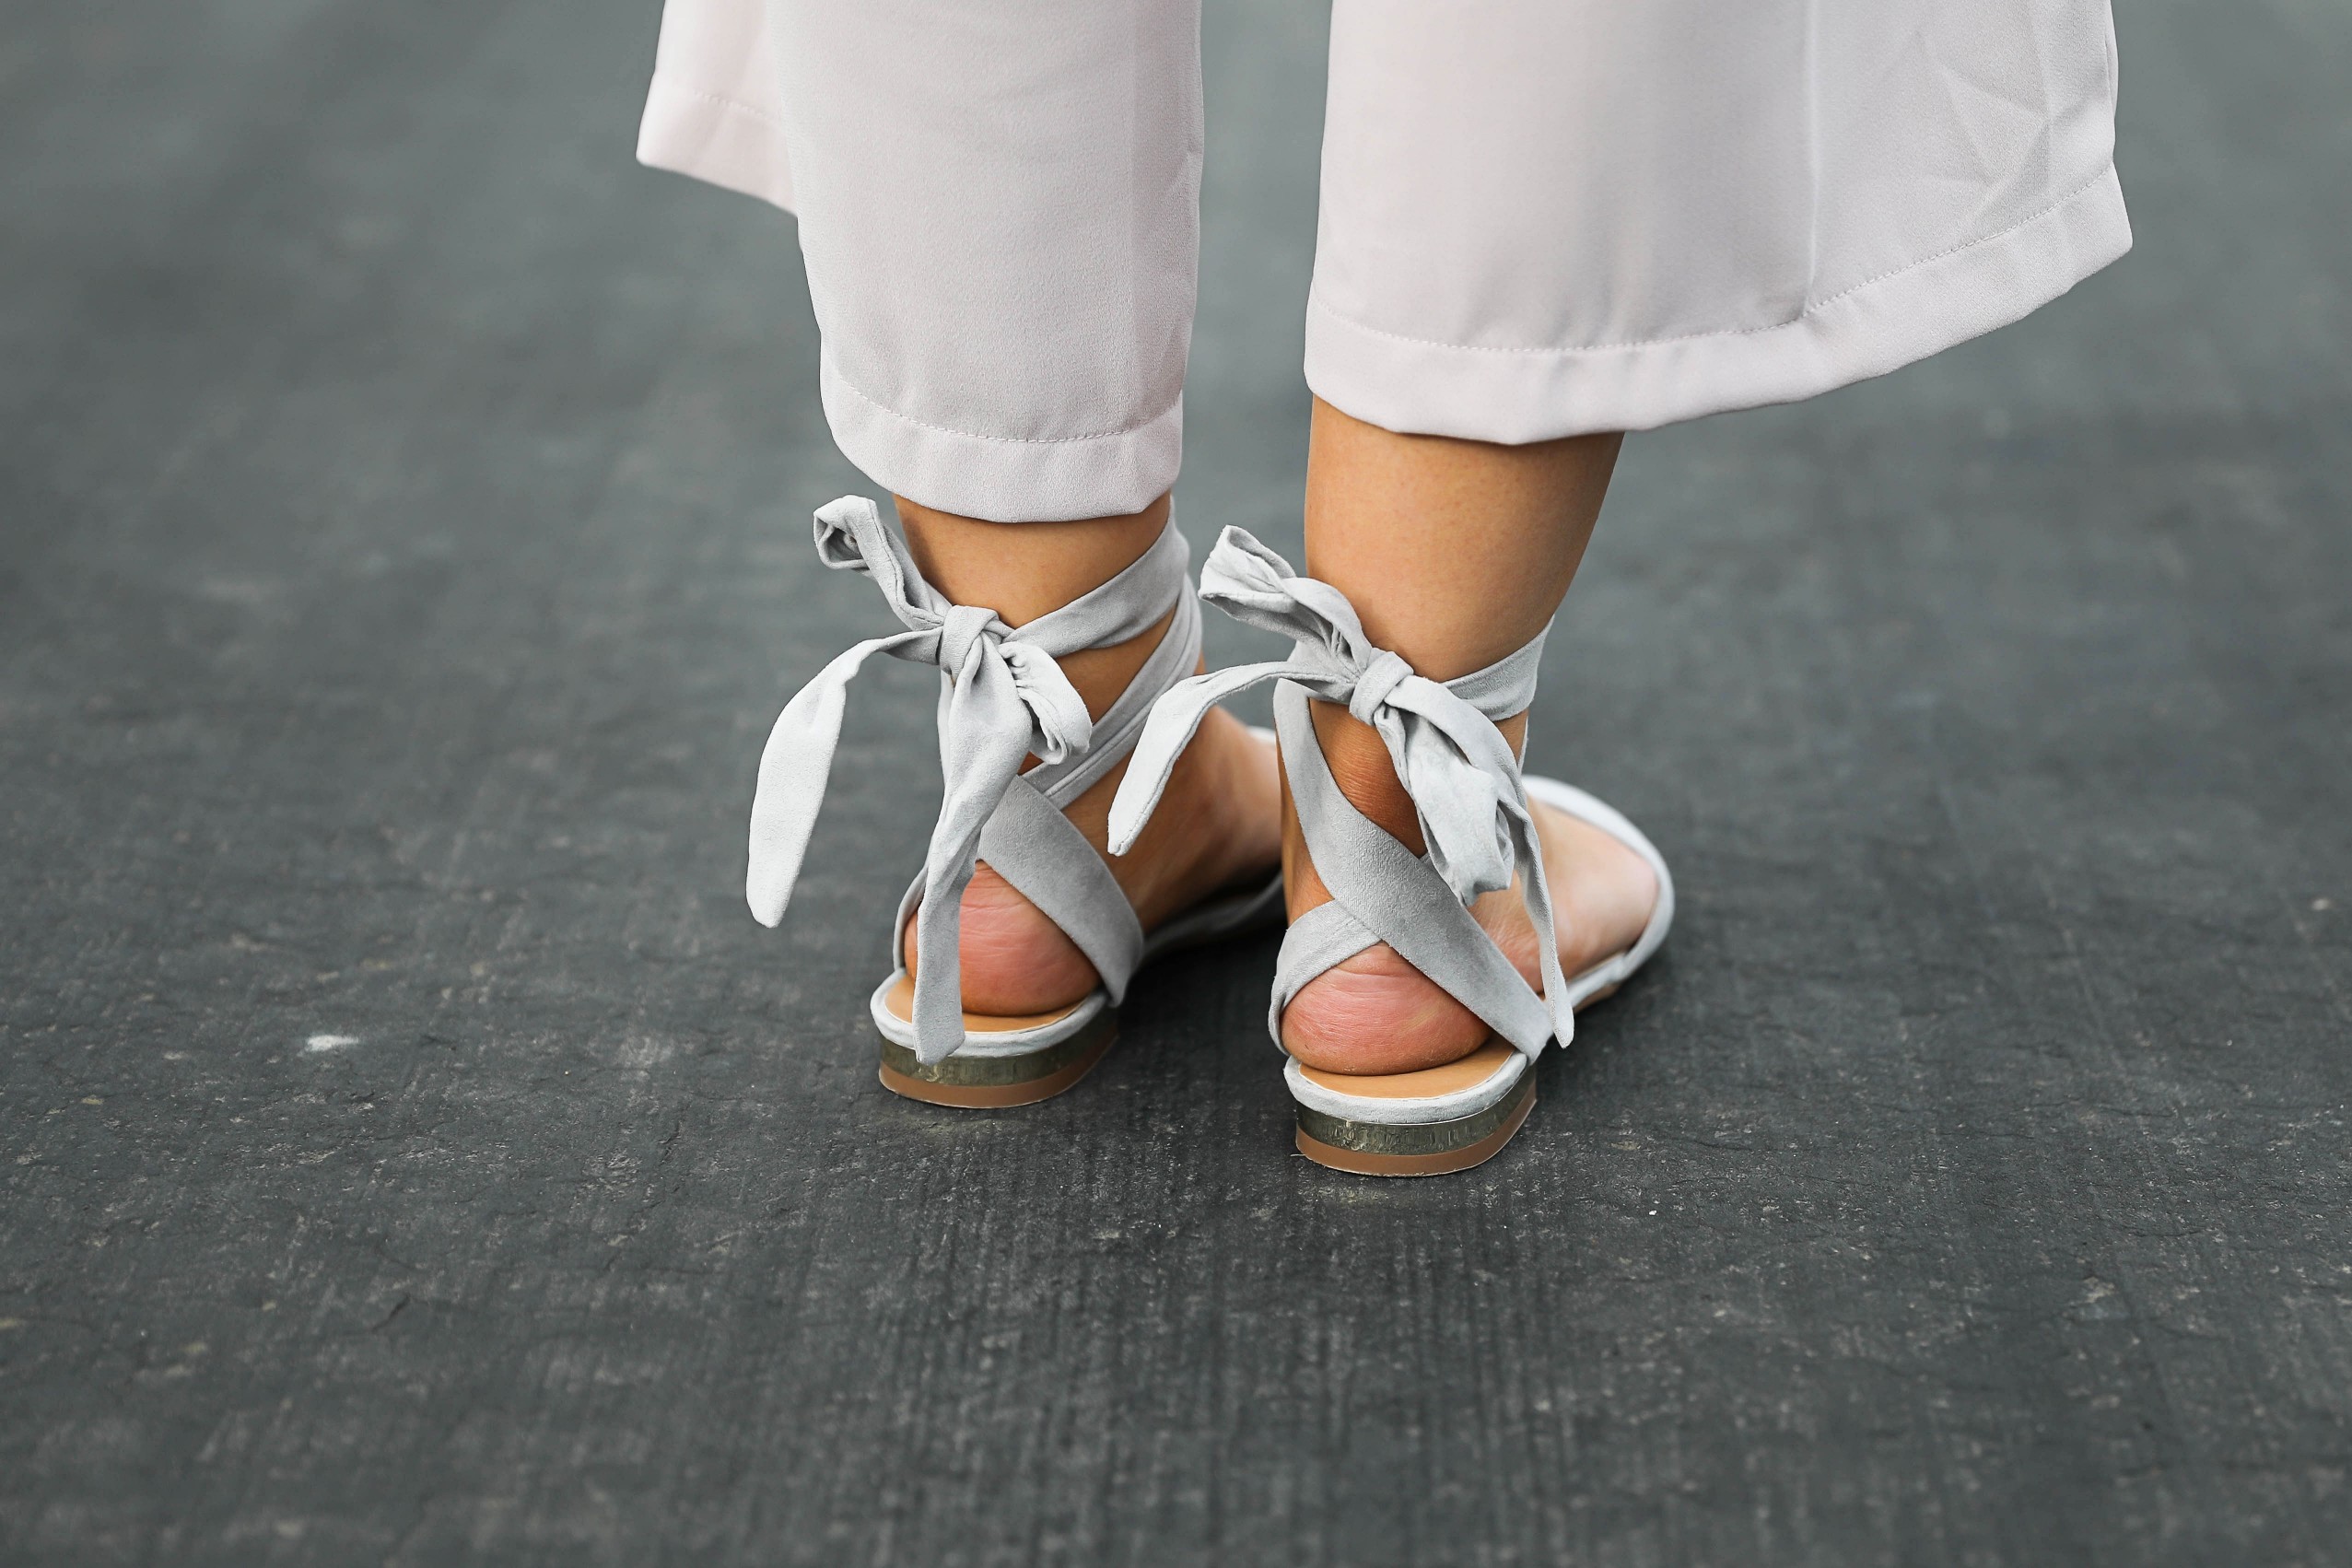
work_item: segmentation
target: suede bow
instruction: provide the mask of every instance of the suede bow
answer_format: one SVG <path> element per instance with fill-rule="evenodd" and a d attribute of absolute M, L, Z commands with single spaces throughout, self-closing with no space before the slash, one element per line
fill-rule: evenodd
<path fill-rule="evenodd" d="M 1315 697 L 1341 706 L 1379 734 L 1415 809 L 1431 866 L 1465 905 L 1480 894 L 1510 887 L 1515 869 L 1539 938 L 1547 997 L 1565 997 L 1541 852 L 1515 755 L 1494 721 L 1524 710 L 1532 700 L 1543 636 L 1488 668 L 1446 684 L 1416 674 L 1399 655 L 1372 644 L 1347 597 L 1327 582 L 1295 574 L 1290 564 L 1243 529 L 1228 526 L 1202 567 L 1200 596 L 1238 619 L 1293 639 L 1289 659 L 1215 672 L 1178 683 L 1153 708 L 1114 802 L 1109 821 L 1111 852 L 1124 853 L 1154 811 L 1175 763 L 1211 706 L 1251 686 L 1276 679 L 1295 682 Z M 1568 1038 L 1573 1020 L 1558 1017 L 1560 1038 Z"/>
<path fill-rule="evenodd" d="M 755 919 L 774 927 L 785 912 L 825 794 L 843 720 L 847 685 L 872 653 L 939 667 L 944 678 L 939 721 L 945 797 L 928 848 L 917 932 L 920 954 L 914 1002 L 918 1058 L 928 1064 L 950 1055 L 964 1040 L 958 964 L 961 897 L 973 874 L 981 831 L 1030 754 L 1051 765 L 1087 749 L 1093 731 L 1087 707 L 1057 663 L 1057 656 L 1089 645 L 1088 626 L 1055 624 L 1061 611 L 1015 630 L 989 609 L 954 604 L 927 583 L 870 499 L 846 496 L 815 513 L 815 544 L 826 567 L 870 574 L 905 631 L 859 643 L 835 659 L 793 697 L 778 717 L 764 749 L 750 823 L 747 900 Z"/>
<path fill-rule="evenodd" d="M 1515 822 L 1527 814 L 1516 758 L 1483 707 L 1504 718 L 1527 705 L 1542 639 L 1469 680 L 1480 684 L 1469 693 L 1414 673 L 1400 656 L 1371 644 L 1353 608 L 1338 590 L 1317 579 L 1297 576 L 1286 561 L 1239 527 L 1228 527 L 1202 567 L 1200 596 L 1240 620 L 1293 639 L 1289 660 L 1215 672 L 1180 683 L 1153 708 L 1109 817 L 1112 852 L 1125 852 L 1155 808 L 1171 767 L 1211 706 L 1258 684 L 1284 678 L 1297 683 L 1322 700 L 1340 705 L 1380 735 L 1415 807 L 1433 868 L 1463 901 L 1510 885 L 1515 864 Z"/>

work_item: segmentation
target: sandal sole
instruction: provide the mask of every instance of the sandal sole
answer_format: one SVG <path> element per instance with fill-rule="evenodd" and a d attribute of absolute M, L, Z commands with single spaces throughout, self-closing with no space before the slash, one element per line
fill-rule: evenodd
<path fill-rule="evenodd" d="M 1387 1177 L 1428 1176 L 1452 1174 L 1476 1167 L 1501 1152 L 1527 1118 L 1535 1101 L 1534 1074 L 1529 1071 L 1502 1101 L 1470 1117 L 1445 1122 L 1403 1125 L 1354 1121 L 1298 1106 L 1295 1141 L 1299 1153 L 1317 1164 L 1352 1174 Z"/>
<path fill-rule="evenodd" d="M 880 1040 L 879 1081 L 883 1087 L 902 1096 L 930 1105 L 968 1109 L 1001 1109 L 1035 1104 L 1064 1093 L 1082 1080 L 1105 1056 L 1117 1036 L 1116 1016 L 1107 1011 L 1070 1039 L 1046 1048 L 1012 1057 L 953 1056 L 926 1067 L 911 1050 L 884 1037 Z"/>
<path fill-rule="evenodd" d="M 1471 1169 L 1498 1154 L 1526 1121 L 1535 1102 L 1533 1071 L 1529 1070 L 1505 1099 L 1471 1117 L 1439 1123 L 1403 1125 L 1353 1121 L 1295 1104 L 1297 1152 L 1320 1165 L 1352 1174 L 1386 1177 L 1441 1176 Z M 1578 1012 L 1617 993 L 1621 981 L 1600 988 L 1577 1004 Z"/>

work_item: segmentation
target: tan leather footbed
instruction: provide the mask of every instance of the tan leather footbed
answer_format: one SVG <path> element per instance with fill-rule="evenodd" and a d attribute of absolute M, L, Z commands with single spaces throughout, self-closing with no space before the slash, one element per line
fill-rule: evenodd
<path fill-rule="evenodd" d="M 1083 1003 L 1082 1002 L 1051 1012 L 1029 1015 L 992 1016 L 965 1012 L 963 1016 L 965 1031 L 975 1033 L 1012 1032 L 1041 1026 L 1067 1016 Z M 902 1020 L 911 1022 L 914 985 L 912 976 L 901 975 L 884 997 L 884 1005 L 893 1015 Z"/>
<path fill-rule="evenodd" d="M 1515 1053 L 1508 1042 L 1494 1038 L 1471 1055 L 1439 1067 L 1401 1073 L 1379 1075 L 1345 1075 L 1302 1065 L 1302 1075 L 1333 1092 L 1368 1098 L 1422 1098 L 1455 1094 L 1485 1082 L 1506 1065 Z"/>

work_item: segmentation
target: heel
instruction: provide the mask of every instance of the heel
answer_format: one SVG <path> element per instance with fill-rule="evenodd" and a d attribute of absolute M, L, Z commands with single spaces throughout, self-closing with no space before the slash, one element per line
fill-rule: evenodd
<path fill-rule="evenodd" d="M 912 1049 L 881 1036 L 878 1077 L 883 1086 L 904 1097 L 936 1106 L 980 1109 L 1008 1108 L 1038 1103 L 1064 1093 L 1083 1079 L 1105 1057 L 1117 1036 L 1116 1015 L 1106 1010 L 1070 1038 L 1041 1049 L 1003 1056 L 956 1054 L 931 1064 L 921 1063 Z"/>
<path fill-rule="evenodd" d="M 1536 1101 L 1534 1076 L 1530 1071 L 1495 1106 L 1466 1117 L 1433 1123 L 1397 1124 L 1361 1121 L 1325 1113 L 1302 1104 L 1296 1106 L 1295 1148 L 1306 1158 L 1328 1168 L 1371 1176 L 1401 1177 L 1447 1175 L 1469 1169 L 1498 1154 L 1525 1122 Z"/>

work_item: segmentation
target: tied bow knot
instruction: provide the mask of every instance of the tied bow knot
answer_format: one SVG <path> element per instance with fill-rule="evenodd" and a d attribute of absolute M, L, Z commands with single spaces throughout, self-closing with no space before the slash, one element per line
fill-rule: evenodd
<path fill-rule="evenodd" d="M 1368 726 L 1375 725 L 1379 712 L 1398 685 L 1414 674 L 1403 657 L 1383 649 L 1357 677 L 1347 705 L 1352 717 Z"/>
<path fill-rule="evenodd" d="M 983 644 L 977 657 L 994 656 L 1002 660 L 1021 705 L 1028 711 L 1030 732 L 1024 755 L 1035 755 L 1045 765 L 1055 765 L 1087 750 L 1093 738 L 1093 722 L 1086 706 L 1054 657 L 1036 645 L 1014 638 L 1003 638 L 991 647 Z"/>
<path fill-rule="evenodd" d="M 780 712 L 763 752 L 750 824 L 746 897 L 755 919 L 774 927 L 786 910 L 824 798 L 843 720 L 848 684 L 875 652 L 940 669 L 944 678 L 937 716 L 945 793 L 928 848 L 916 936 L 921 954 L 914 1003 L 918 1059 L 935 1063 L 964 1043 L 958 955 L 961 898 L 974 873 L 981 832 L 1031 754 L 1049 766 L 1087 752 L 1094 737 L 1090 713 L 1056 656 L 1136 635 L 1162 614 L 1183 583 L 1186 549 L 1173 529 L 1141 559 L 1101 590 L 1018 629 L 988 608 L 954 604 L 925 580 L 871 499 L 844 496 L 815 513 L 815 544 L 826 567 L 871 575 L 904 631 L 860 642 L 835 658 Z M 1164 579 L 1170 588 L 1146 615 L 1141 600 Z"/>
<path fill-rule="evenodd" d="M 952 605 L 941 620 L 938 664 L 954 678 L 969 678 L 968 661 L 986 654 L 984 639 L 992 626 L 998 627 L 1000 644 L 1004 631 L 994 612 L 982 606 Z"/>
<path fill-rule="evenodd" d="M 1242 529 L 1228 527 L 1202 568 L 1200 596 L 1238 619 L 1293 639 L 1288 660 L 1210 673 L 1180 683 L 1155 708 L 1114 802 L 1110 822 L 1113 853 L 1129 848 L 1155 808 L 1170 769 L 1211 706 L 1255 685 L 1291 679 L 1376 730 L 1415 807 L 1432 865 L 1463 901 L 1511 885 L 1519 835 L 1528 816 L 1515 755 L 1493 721 L 1524 709 L 1531 696 L 1541 639 L 1453 686 L 1416 674 L 1402 657 L 1370 642 L 1351 603 L 1331 585 L 1295 574 L 1287 562 Z M 1468 689 L 1480 699 L 1475 706 L 1455 688 Z"/>

